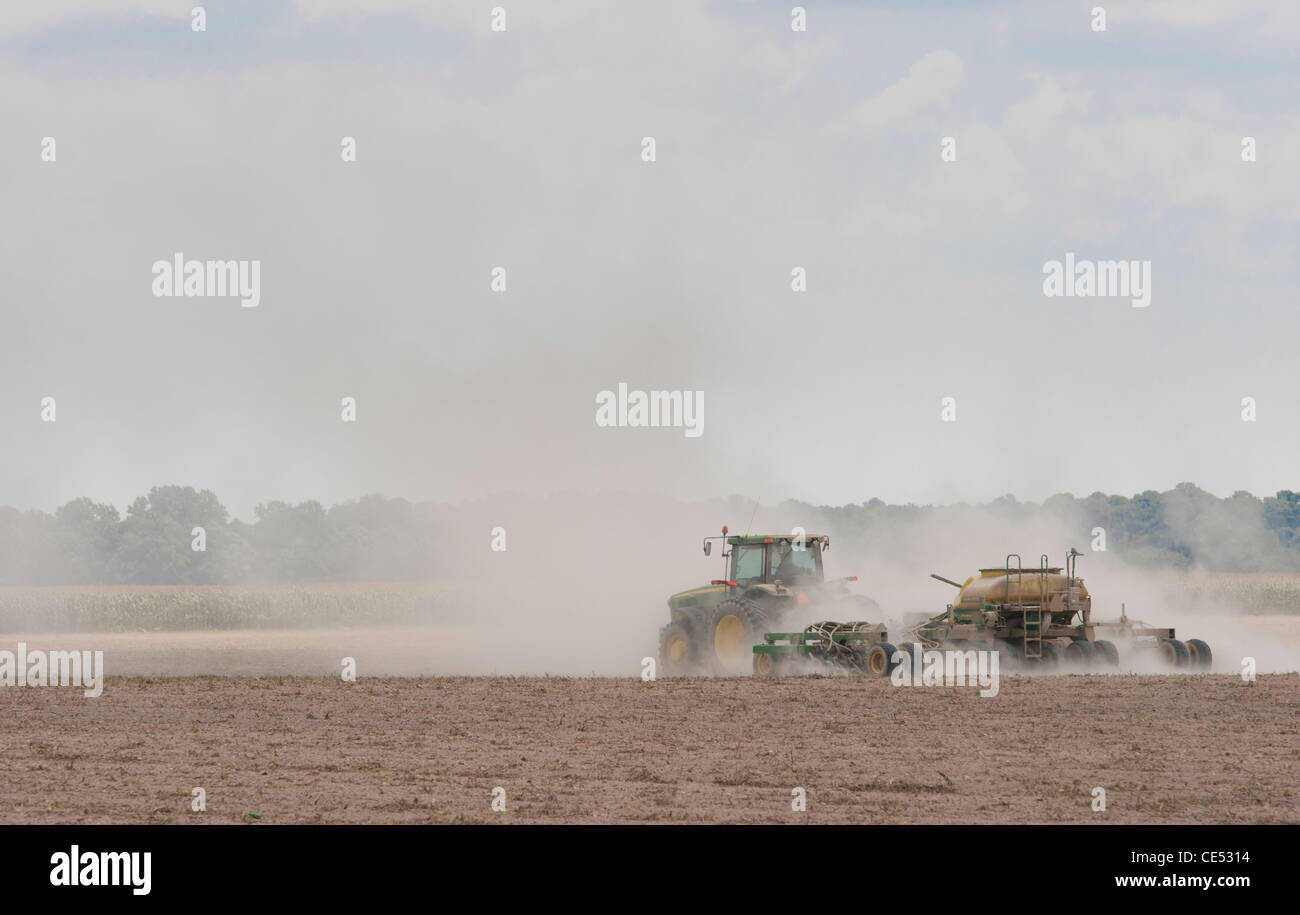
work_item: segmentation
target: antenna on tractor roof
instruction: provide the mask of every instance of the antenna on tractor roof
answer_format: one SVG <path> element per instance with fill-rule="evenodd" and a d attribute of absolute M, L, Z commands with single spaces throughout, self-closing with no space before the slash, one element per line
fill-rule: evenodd
<path fill-rule="evenodd" d="M 752 532 L 752 523 L 756 515 L 757 509 L 759 505 L 759 499 L 756 498 L 755 503 L 754 509 L 749 523 L 747 526 L 746 535 Z"/>

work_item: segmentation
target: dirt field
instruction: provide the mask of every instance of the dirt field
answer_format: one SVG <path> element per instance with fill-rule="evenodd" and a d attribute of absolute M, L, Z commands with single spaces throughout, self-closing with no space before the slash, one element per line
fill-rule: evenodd
<path fill-rule="evenodd" d="M 421 678 L 254 677 L 110 678 L 101 698 L 84 698 L 79 688 L 0 688 L 0 817 L 4 822 L 409 823 L 436 822 L 1300 822 L 1300 677 L 1263 675 L 1253 687 L 1228 676 L 1115 676 L 1003 678 L 999 697 L 981 700 L 975 688 L 897 688 L 880 679 L 825 677 L 661 680 L 536 678 Z M 207 812 L 189 810 L 193 787 L 205 788 Z M 1090 809 L 1094 786 L 1107 789 L 1107 812 Z M 806 788 L 807 812 L 790 810 L 794 787 Z M 493 788 L 506 789 L 506 812 L 491 811 Z"/>

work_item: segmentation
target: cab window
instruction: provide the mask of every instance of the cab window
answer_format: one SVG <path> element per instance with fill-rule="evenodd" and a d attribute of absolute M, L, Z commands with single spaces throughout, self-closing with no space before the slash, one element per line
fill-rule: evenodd
<path fill-rule="evenodd" d="M 799 579 L 818 578 L 818 561 L 820 554 L 815 544 L 808 546 L 801 550 L 795 550 L 792 543 L 775 543 L 771 552 L 768 581 L 773 582 L 778 580 L 787 585 Z"/>
<path fill-rule="evenodd" d="M 737 545 L 733 547 L 732 568 L 732 580 L 741 585 L 748 585 L 762 582 L 764 577 L 765 546 L 760 545 Z"/>

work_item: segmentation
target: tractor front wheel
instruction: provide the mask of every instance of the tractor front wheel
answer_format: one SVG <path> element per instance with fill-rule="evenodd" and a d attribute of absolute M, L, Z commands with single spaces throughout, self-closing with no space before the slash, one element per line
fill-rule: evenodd
<path fill-rule="evenodd" d="M 684 621 L 676 621 L 666 626 L 661 630 L 659 655 L 661 672 L 664 676 L 684 676 L 696 672 L 701 660 L 699 646 L 692 628 Z"/>

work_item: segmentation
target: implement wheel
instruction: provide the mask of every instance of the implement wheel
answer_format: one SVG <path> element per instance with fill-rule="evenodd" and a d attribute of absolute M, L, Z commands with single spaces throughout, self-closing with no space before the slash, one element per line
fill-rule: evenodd
<path fill-rule="evenodd" d="M 1190 639 L 1185 644 L 1188 651 L 1191 666 L 1201 669 L 1209 669 L 1212 664 L 1212 653 L 1209 645 L 1201 639 Z"/>
<path fill-rule="evenodd" d="M 753 674 L 758 677 L 771 678 L 786 676 L 789 672 L 790 658 L 786 653 L 753 653 Z"/>
<path fill-rule="evenodd" d="M 753 666 L 753 646 L 763 641 L 764 628 L 766 624 L 765 616 L 757 605 L 742 598 L 724 600 L 715 609 L 711 617 L 706 643 L 707 649 L 707 662 L 715 675 L 742 675 Z"/>
<path fill-rule="evenodd" d="M 1118 667 L 1119 663 L 1119 655 L 1117 647 L 1113 642 L 1106 640 L 1098 640 L 1093 643 L 1098 659 L 1102 661 L 1106 666 L 1113 667 Z"/>
<path fill-rule="evenodd" d="M 894 661 L 894 655 L 897 650 L 892 644 L 882 641 L 872 646 L 867 655 L 867 668 L 869 673 L 876 676 L 888 676 L 897 665 Z"/>
<path fill-rule="evenodd" d="M 1053 642 L 1045 641 L 1041 643 L 1041 657 L 1037 660 L 1038 669 L 1044 672 L 1050 671 L 1055 672 L 1060 664 L 1061 653 L 1059 647 Z"/>
<path fill-rule="evenodd" d="M 1187 646 L 1178 639 L 1161 639 L 1157 646 L 1158 656 L 1167 664 L 1172 667 L 1184 667 L 1188 665 L 1190 656 Z"/>
<path fill-rule="evenodd" d="M 1066 645 L 1063 652 L 1064 666 L 1079 670 L 1085 670 L 1092 666 L 1096 657 L 1096 651 L 1093 643 L 1083 640 L 1075 640 Z"/>

